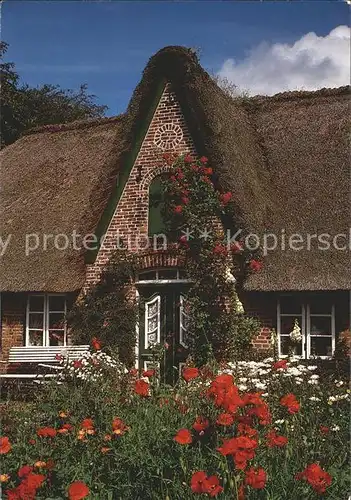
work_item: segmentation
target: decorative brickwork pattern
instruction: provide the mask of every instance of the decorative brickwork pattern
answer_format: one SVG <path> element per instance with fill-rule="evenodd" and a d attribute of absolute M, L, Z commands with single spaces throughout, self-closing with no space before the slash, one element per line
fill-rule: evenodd
<path fill-rule="evenodd" d="M 167 84 L 161 97 L 125 187 L 109 226 L 103 243 L 98 253 L 95 263 L 87 266 L 87 273 L 86 288 L 98 281 L 101 272 L 108 262 L 113 251 L 124 243 L 132 251 L 136 251 L 145 244 L 145 248 L 148 240 L 148 228 L 149 184 L 154 177 L 168 169 L 163 156 L 165 152 L 181 154 L 186 153 L 196 155 L 195 148 L 187 127 L 182 111 L 175 94 L 169 84 Z"/>

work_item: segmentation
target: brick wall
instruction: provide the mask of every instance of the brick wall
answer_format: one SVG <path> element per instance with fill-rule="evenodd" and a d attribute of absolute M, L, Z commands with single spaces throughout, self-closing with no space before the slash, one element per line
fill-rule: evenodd
<path fill-rule="evenodd" d="M 180 106 L 170 85 L 167 84 L 161 97 L 125 187 L 109 226 L 103 244 L 98 253 L 95 263 L 87 266 L 86 286 L 90 286 L 98 281 L 101 271 L 108 262 L 112 252 L 116 247 L 116 240 L 118 235 L 124 242 L 129 237 L 130 244 L 127 245 L 130 250 L 135 251 L 137 246 L 135 236 L 141 235 L 141 245 L 146 239 L 148 232 L 148 214 L 149 196 L 148 191 L 151 180 L 156 176 L 169 168 L 163 158 L 163 154 L 170 152 L 180 154 L 187 152 L 195 155 L 196 151 L 185 122 Z"/>
<path fill-rule="evenodd" d="M 245 311 L 249 315 L 258 318 L 261 322 L 262 328 L 260 333 L 253 343 L 255 347 L 260 350 L 270 350 L 272 346 L 270 345 L 271 335 L 271 330 L 273 327 L 276 331 L 277 298 L 278 299 L 277 293 L 269 292 L 245 292 L 241 298 Z"/>
<path fill-rule="evenodd" d="M 15 293 L 2 293 L 2 312 L 1 325 L 2 327 L 0 361 L 0 372 L 5 372 L 7 368 L 7 360 L 10 347 L 24 345 L 25 316 L 26 296 L 25 294 Z"/>

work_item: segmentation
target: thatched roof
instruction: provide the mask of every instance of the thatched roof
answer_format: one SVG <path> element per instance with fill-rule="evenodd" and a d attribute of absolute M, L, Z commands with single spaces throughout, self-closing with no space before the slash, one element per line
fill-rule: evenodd
<path fill-rule="evenodd" d="M 349 220 L 348 175 L 348 148 L 346 133 L 348 95 L 346 89 L 326 90 L 310 93 L 288 93 L 268 98 L 232 99 L 221 90 L 201 67 L 192 51 L 181 47 L 167 47 L 151 58 L 135 91 L 125 114 L 118 117 L 42 128 L 23 137 L 2 152 L 0 179 L 1 184 L 0 223 L 3 238 L 12 233 L 12 239 L 0 263 L 0 289 L 11 291 L 72 291 L 82 287 L 85 276 L 84 255 L 74 250 L 58 251 L 53 249 L 36 251 L 25 257 L 24 243 L 25 233 L 71 234 L 74 229 L 81 234 L 94 232 L 111 195 L 117 174 L 135 154 L 135 145 L 139 140 L 141 126 L 147 119 L 162 82 L 171 81 L 178 96 L 198 151 L 208 156 L 222 186 L 232 189 L 243 224 L 257 231 L 282 228 L 308 231 L 318 229 L 322 232 L 345 230 Z M 349 289 L 351 281 L 347 257 L 339 251 L 333 254 L 326 252 L 297 252 L 293 254 L 272 251 L 266 260 L 265 269 L 248 280 L 248 288 L 266 290 L 289 289 Z"/>

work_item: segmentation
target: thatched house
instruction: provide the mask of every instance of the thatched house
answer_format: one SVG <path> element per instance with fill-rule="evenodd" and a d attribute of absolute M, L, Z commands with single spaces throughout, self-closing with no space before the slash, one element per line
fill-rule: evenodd
<path fill-rule="evenodd" d="M 256 341 L 258 347 L 267 347 L 270 341 L 269 328 L 274 327 L 278 333 L 280 352 L 285 352 L 286 341 L 297 318 L 302 332 L 300 351 L 303 357 L 332 355 L 338 333 L 350 325 L 350 206 L 348 120 L 349 88 L 325 89 L 315 92 L 293 92 L 249 99 L 233 99 L 220 89 L 202 68 L 193 52 L 181 47 L 167 47 L 151 58 L 135 91 L 125 114 L 112 118 L 47 127 L 32 131 L 3 150 L 1 162 L 1 249 L 0 272 L 1 307 L 1 354 L 2 372 L 7 369 L 9 352 L 15 347 L 22 347 L 15 352 L 32 353 L 42 345 L 55 349 L 67 342 L 63 318 L 66 310 L 82 288 L 97 280 L 116 244 L 116 237 L 139 233 L 148 234 L 149 219 L 149 190 L 155 179 L 166 167 L 162 156 L 165 151 L 194 153 L 208 157 L 220 184 L 233 192 L 244 224 L 263 239 L 264 234 L 273 233 L 278 239 L 277 248 L 267 252 L 262 270 L 249 277 L 241 298 L 247 311 L 260 317 L 266 327 Z M 172 286 L 177 283 L 177 291 L 184 280 L 180 261 L 173 255 L 145 253 L 138 288 L 141 294 L 147 282 L 150 301 L 146 305 L 146 325 L 138 362 L 147 360 L 148 336 L 162 339 L 161 297 L 165 290 L 172 301 Z M 181 320 L 178 316 L 174 327 L 180 329 Z M 103 236 L 103 244 L 93 244 Z M 174 317 L 184 314 L 181 307 Z M 270 246 L 273 240 L 271 235 L 267 240 Z"/>

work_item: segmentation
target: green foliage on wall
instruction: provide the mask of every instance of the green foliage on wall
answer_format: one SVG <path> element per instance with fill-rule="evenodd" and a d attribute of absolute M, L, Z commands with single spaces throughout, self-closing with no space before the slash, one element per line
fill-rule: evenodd
<path fill-rule="evenodd" d="M 130 367 L 135 364 L 136 326 L 138 310 L 135 298 L 134 282 L 135 278 L 135 258 L 124 251 L 116 251 L 103 272 L 100 281 L 78 300 L 68 315 L 68 322 L 74 343 L 90 343 L 92 338 L 97 337 L 106 351 L 118 349 L 120 360 Z"/>
<path fill-rule="evenodd" d="M 232 202 L 233 194 L 229 192 L 221 192 L 216 189 L 213 182 L 213 169 L 207 165 L 207 157 L 196 160 L 188 155 L 175 160 L 171 157 L 167 157 L 172 169 L 168 178 L 165 182 L 165 215 L 168 219 L 167 227 L 171 236 L 186 253 L 186 275 L 192 282 L 187 298 L 190 310 L 188 329 L 191 356 L 198 366 L 205 364 L 214 356 L 219 361 L 228 361 L 239 357 L 251 344 L 252 339 L 259 331 L 259 324 L 250 318 L 246 318 L 238 304 L 238 299 L 235 283 L 240 284 L 250 270 L 259 270 L 262 263 L 238 242 L 228 241 L 223 229 L 223 219 L 235 220 L 235 210 Z"/>

